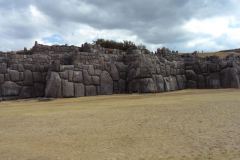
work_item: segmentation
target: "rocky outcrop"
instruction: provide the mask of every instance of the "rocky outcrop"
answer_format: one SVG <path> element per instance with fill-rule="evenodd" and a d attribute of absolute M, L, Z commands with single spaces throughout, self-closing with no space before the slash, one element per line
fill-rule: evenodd
<path fill-rule="evenodd" d="M 86 44 L 81 47 L 71 46 L 51 46 L 41 45 L 36 43 L 34 47 L 28 51 L 24 51 L 1 53 L 0 58 L 0 96 L 2 100 L 24 98 L 44 97 L 63 98 L 114 94 L 125 93 L 153 93 L 166 92 L 190 88 L 197 88 L 201 89 L 206 88 L 240 88 L 240 58 L 236 56 L 229 56 L 223 59 L 216 57 L 211 57 L 201 58 L 194 54 L 178 54 L 167 49 L 158 50 L 155 54 L 150 53 L 145 50 L 131 49 L 133 50 L 123 51 L 115 49 L 106 49 L 99 46 Z"/>

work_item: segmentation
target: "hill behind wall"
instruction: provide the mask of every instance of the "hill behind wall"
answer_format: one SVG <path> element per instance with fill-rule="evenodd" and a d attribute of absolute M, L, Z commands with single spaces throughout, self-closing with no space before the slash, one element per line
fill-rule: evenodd
<path fill-rule="evenodd" d="M 188 88 L 240 88 L 239 78 L 240 74 L 239 56 L 228 56 L 223 59 L 216 57 L 209 57 L 201 58 L 193 54 L 173 54 L 159 50 L 156 54 L 149 53 L 144 50 L 134 49 L 125 51 L 114 49 L 108 49 L 95 45 L 85 44 L 81 47 L 71 46 L 48 46 L 35 43 L 32 49 L 23 51 L 3 53 L 0 54 L 0 96 L 2 100 L 23 98 L 46 97 L 52 97 L 56 98 L 65 97 L 75 97 L 101 95 L 106 95 L 122 93 L 151 93 L 173 91 Z"/>

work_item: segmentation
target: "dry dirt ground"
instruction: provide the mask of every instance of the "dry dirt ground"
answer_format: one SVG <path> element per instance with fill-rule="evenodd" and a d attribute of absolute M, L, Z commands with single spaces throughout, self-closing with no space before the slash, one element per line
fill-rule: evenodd
<path fill-rule="evenodd" d="M 189 90 L 159 94 L 135 95 L 122 95 L 104 96 L 69 99 L 61 99 L 49 101 L 27 100 L 4 102 L 0 102 L 0 159 L 3 160 L 206 160 L 210 159 L 221 160 L 240 160 L 240 90 L 231 90 Z"/>

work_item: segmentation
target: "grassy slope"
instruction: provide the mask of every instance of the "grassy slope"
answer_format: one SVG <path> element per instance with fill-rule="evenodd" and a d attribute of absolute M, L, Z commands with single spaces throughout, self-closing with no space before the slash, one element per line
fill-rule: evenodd
<path fill-rule="evenodd" d="M 198 56 L 203 58 L 209 56 L 217 56 L 221 58 L 224 58 L 231 54 L 239 55 L 240 57 L 240 52 L 211 52 L 207 53 L 199 53 Z"/>
<path fill-rule="evenodd" d="M 182 160 L 195 159 L 202 160 L 211 159 L 222 160 L 240 158 L 240 90 L 187 90 L 176 92 L 159 94 L 137 95 L 118 95 L 110 96 L 88 97 L 73 99 L 61 99 L 48 102 L 39 102 L 35 100 L 4 102 L 0 103 L 0 159 L 37 160 L 64 159 L 79 160 L 95 160 L 114 160 L 121 159 L 142 160 L 147 159 L 154 160 L 165 159 Z"/>

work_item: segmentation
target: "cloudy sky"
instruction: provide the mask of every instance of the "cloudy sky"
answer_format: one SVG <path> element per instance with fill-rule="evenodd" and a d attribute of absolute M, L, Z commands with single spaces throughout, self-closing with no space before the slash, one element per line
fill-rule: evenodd
<path fill-rule="evenodd" d="M 138 44 L 145 44 L 148 48 L 153 50 L 159 47 L 165 46 L 175 50 L 184 52 L 188 51 L 191 52 L 195 50 L 204 51 L 211 51 L 234 48 L 240 48 L 240 0 L 45 0 L 0 0 L 0 50 L 5 51 L 10 50 L 23 49 L 24 46 L 31 47 L 36 39 L 39 43 L 48 44 L 60 44 L 79 45 L 85 42 L 91 42 L 98 38 L 112 39 L 117 41 L 128 40 L 134 41 Z"/>

